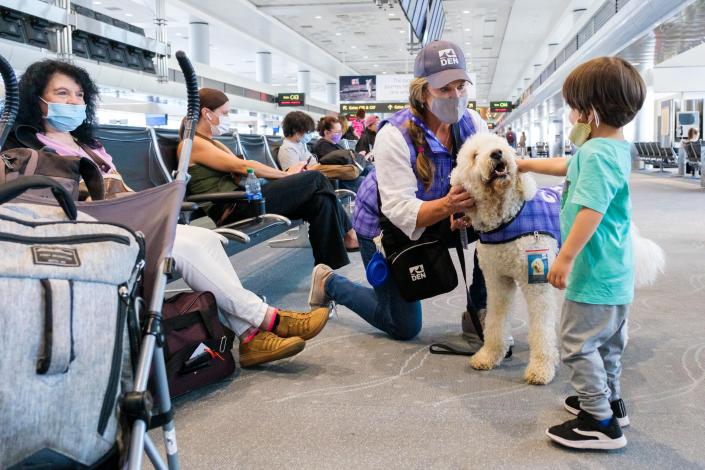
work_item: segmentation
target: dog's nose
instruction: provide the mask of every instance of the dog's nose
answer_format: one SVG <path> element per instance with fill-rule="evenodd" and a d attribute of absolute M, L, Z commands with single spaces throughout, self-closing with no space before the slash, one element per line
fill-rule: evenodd
<path fill-rule="evenodd" d="M 490 155 L 491 158 L 495 160 L 501 160 L 503 156 L 503 154 L 501 150 L 494 150 Z"/>

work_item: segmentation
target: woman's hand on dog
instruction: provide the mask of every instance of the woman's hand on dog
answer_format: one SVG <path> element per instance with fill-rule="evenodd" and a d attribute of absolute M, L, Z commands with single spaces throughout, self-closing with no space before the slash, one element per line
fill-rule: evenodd
<path fill-rule="evenodd" d="M 450 192 L 445 197 L 445 202 L 447 213 L 452 216 L 453 214 L 460 213 L 464 213 L 475 206 L 475 202 L 472 196 L 464 190 L 466 189 L 459 186 L 452 186 Z"/>
<path fill-rule="evenodd" d="M 547 279 L 550 284 L 554 287 L 563 290 L 567 287 L 567 281 L 573 267 L 573 260 L 563 257 L 559 254 L 551 267 L 550 267 Z"/>

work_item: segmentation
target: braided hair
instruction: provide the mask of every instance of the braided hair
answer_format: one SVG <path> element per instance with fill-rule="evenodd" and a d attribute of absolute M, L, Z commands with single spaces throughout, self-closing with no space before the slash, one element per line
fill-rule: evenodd
<path fill-rule="evenodd" d="M 425 191 L 429 191 L 433 181 L 435 171 L 435 167 L 432 161 L 426 154 L 426 141 L 423 129 L 412 120 L 409 120 L 407 124 L 410 137 L 417 154 L 415 165 L 417 173 L 424 187 Z M 424 78 L 416 78 L 410 83 L 409 92 L 409 102 L 412 115 L 419 120 L 423 119 L 425 95 L 428 89 L 428 81 Z"/>

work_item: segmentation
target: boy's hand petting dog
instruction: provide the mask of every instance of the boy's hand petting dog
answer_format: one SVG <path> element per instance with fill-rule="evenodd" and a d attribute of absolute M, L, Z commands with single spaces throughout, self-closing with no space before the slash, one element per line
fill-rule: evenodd
<path fill-rule="evenodd" d="M 573 261 L 561 256 L 559 254 L 551 267 L 550 267 L 547 279 L 550 284 L 554 287 L 563 290 L 567 287 L 567 281 L 573 267 Z"/>

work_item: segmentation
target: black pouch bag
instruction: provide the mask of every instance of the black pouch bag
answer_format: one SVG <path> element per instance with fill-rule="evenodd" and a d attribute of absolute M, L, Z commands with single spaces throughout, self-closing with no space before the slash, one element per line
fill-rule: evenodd
<path fill-rule="evenodd" d="M 419 239 L 413 241 L 398 228 L 380 211 L 380 224 L 382 231 L 382 243 L 390 270 L 390 274 L 396 283 L 402 297 L 409 302 L 428 298 L 452 291 L 458 284 L 458 279 L 456 271 L 449 253 L 449 247 L 455 246 L 457 235 L 450 230 L 450 220 L 443 220 L 427 228 Z M 378 203 L 381 208 L 381 202 L 378 192 Z"/>

